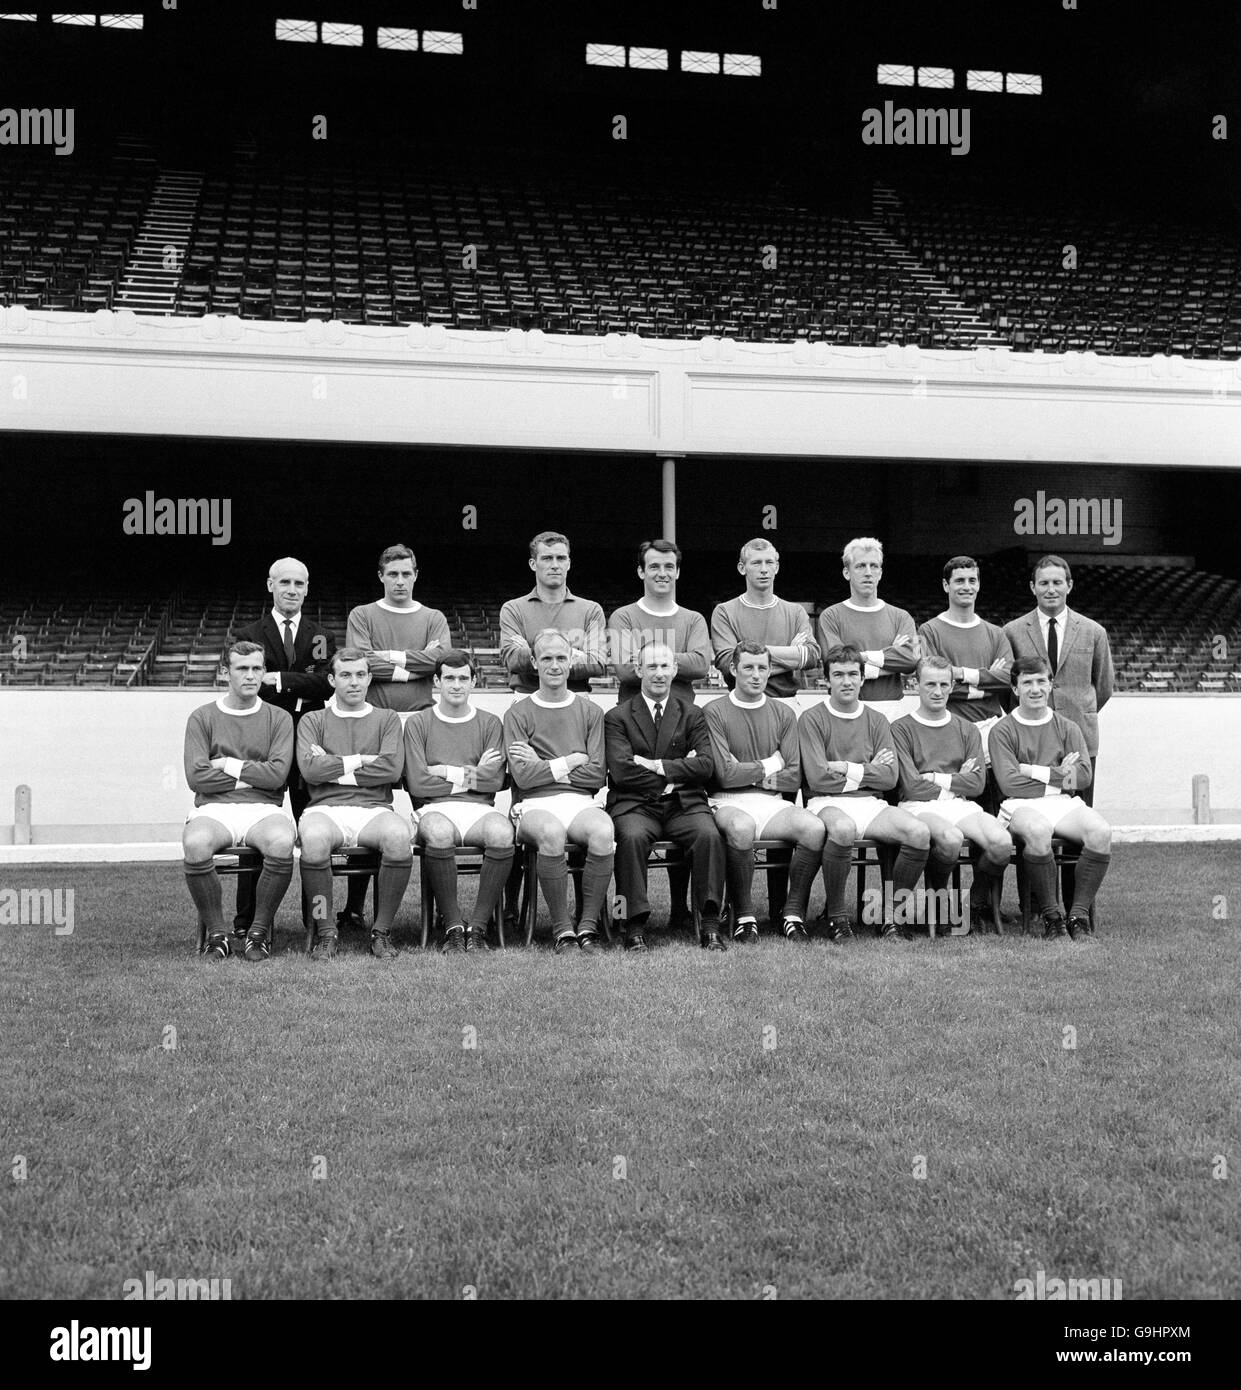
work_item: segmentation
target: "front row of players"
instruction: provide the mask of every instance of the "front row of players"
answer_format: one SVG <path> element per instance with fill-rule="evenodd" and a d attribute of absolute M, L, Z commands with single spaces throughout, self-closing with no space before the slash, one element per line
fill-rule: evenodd
<path fill-rule="evenodd" d="M 550 911 L 556 951 L 594 951 L 614 871 L 628 950 L 645 950 L 648 854 L 655 840 L 673 840 L 689 857 L 702 946 L 724 950 L 721 910 L 727 884 L 733 941 L 758 940 L 752 893 L 755 840 L 781 840 L 793 846 L 781 930 L 790 941 L 806 940 L 809 891 L 821 870 L 826 890 L 826 936 L 837 943 L 852 935 L 844 897 L 855 841 L 863 837 L 890 847 L 892 892 L 882 915 L 881 936 L 899 935 L 892 906 L 913 903 L 921 876 L 936 895 L 945 890 L 966 841 L 974 864 L 971 923 L 986 927 L 992 898 L 1019 839 L 1032 899 L 1048 937 L 1089 935 L 1090 910 L 1109 863 L 1110 829 L 1076 793 L 1089 784 L 1090 762 L 1080 728 L 1049 708 L 1048 664 L 1038 656 L 1014 662 L 1011 681 L 1019 705 L 989 731 L 988 750 L 999 801 L 997 817 L 983 809 L 987 764 L 978 727 L 948 712 L 952 666 L 940 655 L 923 656 L 917 667 L 919 707 L 893 722 L 860 702 L 864 656 L 844 644 L 824 652 L 830 697 L 800 715 L 766 693 L 772 664 L 765 646 L 742 641 L 735 653 L 736 688 L 701 709 L 674 684 L 676 658 L 666 646 L 649 643 L 638 656 L 639 692 L 606 713 L 568 687 L 572 650 L 563 634 L 548 628 L 532 644 L 539 689 L 510 707 L 504 721 L 470 703 L 475 674 L 468 654 L 447 649 L 435 663 L 437 703 L 408 717 L 368 704 L 368 656 L 354 647 L 335 652 L 329 678 L 335 692 L 325 708 L 305 714 L 296 731 L 296 756 L 310 799 L 297 828 L 282 804 L 295 750 L 291 716 L 258 698 L 264 652 L 253 642 L 230 646 L 227 693 L 190 715 L 184 765 L 196 802 L 183 834 L 186 882 L 206 931 L 209 959 L 232 954 L 213 855 L 234 845 L 262 853 L 253 924 L 243 939 L 246 960 L 267 958 L 274 915 L 291 880 L 295 830 L 300 839 L 304 907 L 315 927 L 314 954 L 337 954 L 330 857 L 339 847 L 362 846 L 380 853 L 371 953 L 394 955 L 389 936 L 411 874 L 412 842 L 421 845 L 447 951 L 486 949 L 486 928 L 502 896 L 518 844 L 535 848 L 537 881 Z M 479 889 L 468 922 L 458 904 L 455 849 L 462 844 L 483 850 Z M 1081 847 L 1067 923 L 1057 901 L 1053 834 Z M 576 925 L 569 910 L 566 848 L 584 851 L 580 917 Z M 403 776 L 414 806 L 414 831 L 393 809 L 393 790 Z M 494 809 L 507 770 L 515 801 L 509 818 Z M 607 783 L 606 811 L 594 804 Z"/>

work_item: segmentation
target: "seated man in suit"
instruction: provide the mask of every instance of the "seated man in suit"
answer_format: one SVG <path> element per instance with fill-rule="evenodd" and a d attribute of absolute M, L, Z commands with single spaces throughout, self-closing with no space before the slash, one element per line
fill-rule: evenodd
<path fill-rule="evenodd" d="M 329 676 L 335 693 L 324 709 L 309 713 L 298 726 L 297 757 L 312 798 L 299 824 L 302 876 L 316 928 L 312 954 L 327 959 L 337 954 L 338 928 L 332 917 L 331 853 L 339 847 L 363 846 L 380 852 L 375 917 L 371 934 L 370 953 L 381 960 L 398 954 L 390 941 L 390 932 L 411 874 L 412 855 L 408 822 L 393 811 L 393 787 L 400 782 L 403 765 L 402 731 L 398 714 L 393 709 L 377 708 L 366 700 L 372 679 L 367 650 L 349 646 L 335 652 Z"/>
<path fill-rule="evenodd" d="M 406 785 L 415 809 L 416 840 L 422 844 L 431 891 L 445 925 L 443 952 L 487 951 L 486 929 L 507 879 L 514 856 L 514 830 L 509 819 L 495 809 L 495 794 L 503 789 L 506 778 L 502 723 L 495 714 L 472 706 L 470 696 L 475 686 L 475 665 L 470 653 L 450 647 L 436 659 L 434 681 L 437 704 L 409 716 L 404 731 Z M 474 910 L 467 926 L 461 911 L 457 891 L 456 844 L 483 848 L 483 860 Z"/>
<path fill-rule="evenodd" d="M 728 661 L 736 680 L 735 689 L 707 706 L 706 715 L 715 766 L 711 802 L 726 843 L 726 874 L 734 919 L 733 940 L 756 944 L 759 934 L 752 901 L 753 845 L 756 839 L 780 839 L 795 845 L 789 870 L 788 893 L 782 916 L 782 931 L 787 941 L 808 942 L 805 919 L 812 882 L 820 864 L 825 831 L 820 820 L 793 802 L 802 777 L 795 715 L 788 705 L 765 694 L 773 660 L 765 644 L 740 642 Z"/>
<path fill-rule="evenodd" d="M 520 843 L 537 849 L 536 875 L 551 914 L 555 952 L 562 955 L 576 945 L 588 955 L 598 950 L 597 936 L 614 864 L 615 839 L 612 821 L 593 801 L 604 784 L 606 771 L 602 711 L 586 696 L 568 689 L 574 658 L 571 642 L 556 628 L 545 628 L 533 637 L 532 653 L 539 680 L 538 690 L 510 706 L 502 723 L 514 799 L 511 813 Z M 586 850 L 582 882 L 583 913 L 576 930 L 568 912 L 566 841 Z"/>
<path fill-rule="evenodd" d="M 1050 708 L 1052 685 L 1049 662 L 1041 656 L 1018 657 L 1012 667 L 1012 684 L 1020 704 L 992 728 L 989 738 L 993 774 L 1002 798 L 999 821 L 1025 842 L 1023 856 L 1035 909 L 1042 914 L 1046 938 L 1069 936 L 1074 941 L 1091 933 L 1090 909 L 1110 863 L 1110 826 L 1078 793 L 1090 782 L 1091 768 L 1085 737 L 1077 725 Z M 1052 841 L 1055 835 L 1082 845 L 1069 905 L 1067 926 L 1058 901 Z"/>
<path fill-rule="evenodd" d="M 293 756 L 293 729 L 290 715 L 258 699 L 264 665 L 262 648 L 254 642 L 234 641 L 223 654 L 229 689 L 221 697 L 192 711 L 187 724 L 184 749 L 185 782 L 195 795 L 195 807 L 183 830 L 184 870 L 189 890 L 207 934 L 207 960 L 223 961 L 233 953 L 223 919 L 221 885 L 213 860 L 215 853 L 235 845 L 253 847 L 263 854 L 263 867 L 257 883 L 255 918 L 245 937 L 244 959 L 256 962 L 268 959 L 273 918 L 292 877 L 294 825 L 282 802 Z"/>
<path fill-rule="evenodd" d="M 673 686 L 678 661 L 669 646 L 652 642 L 641 649 L 636 664 L 641 690 L 605 714 L 605 743 L 610 790 L 606 809 L 615 826 L 617 890 L 625 904 L 627 950 L 646 950 L 643 932 L 650 910 L 647 895 L 647 861 L 652 843 L 660 839 L 672 840 L 691 856 L 694 902 L 701 915 L 701 945 L 708 949 L 721 949 L 719 918 L 724 872 L 724 847 L 704 791 L 714 769 L 710 740 L 704 714 L 682 691 Z"/>
<path fill-rule="evenodd" d="M 234 640 L 253 642 L 263 647 L 266 667 L 259 690 L 260 698 L 290 714 L 295 731 L 302 714 L 321 708 L 332 692 L 326 675 L 336 646 L 330 635 L 302 612 L 309 587 L 309 571 L 303 563 L 292 557 L 285 557 L 272 563 L 265 586 L 272 597 L 272 608 L 257 621 L 234 632 Z M 254 877 L 248 873 L 238 875 L 233 933 L 244 936 L 254 918 Z M 295 761 L 291 762 L 288 790 L 294 820 L 300 820 L 310 797 Z"/>
<path fill-rule="evenodd" d="M 897 755 L 900 799 L 899 808 L 925 822 L 932 838 L 926 870 L 927 885 L 937 894 L 945 892 L 965 841 L 977 849 L 971 897 L 971 931 L 989 931 L 989 905 L 993 885 L 997 888 L 1012 855 L 1012 838 L 978 801 L 985 787 L 985 759 L 979 724 L 953 713 L 951 703 L 955 672 L 949 657 L 928 652 L 917 665 L 919 708 L 892 722 L 892 736 Z"/>

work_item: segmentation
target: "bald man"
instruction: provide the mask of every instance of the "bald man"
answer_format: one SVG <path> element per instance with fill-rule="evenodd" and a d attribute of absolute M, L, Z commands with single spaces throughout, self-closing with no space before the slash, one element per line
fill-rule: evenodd
<path fill-rule="evenodd" d="M 310 587 L 308 567 L 294 557 L 284 557 L 271 564 L 266 584 L 273 606 L 257 621 L 234 632 L 232 641 L 255 641 L 264 648 L 266 670 L 259 690 L 260 698 L 290 713 L 295 727 L 303 714 L 322 708 L 333 692 L 328 676 L 336 644 L 329 634 L 301 612 Z M 254 917 L 254 883 L 250 874 L 239 875 L 234 931 L 244 934 Z M 288 786 L 293 816 L 299 821 L 309 801 L 309 794 L 294 760 Z"/>

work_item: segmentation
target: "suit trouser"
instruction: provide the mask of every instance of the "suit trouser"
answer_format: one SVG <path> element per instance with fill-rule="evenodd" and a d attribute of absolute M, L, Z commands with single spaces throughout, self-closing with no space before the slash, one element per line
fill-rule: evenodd
<path fill-rule="evenodd" d="M 723 891 L 725 858 L 724 842 L 709 810 L 702 808 L 682 810 L 671 797 L 656 803 L 624 812 L 614 817 L 616 845 L 614 874 L 618 894 L 625 899 L 625 916 L 628 921 L 649 913 L 647 862 L 651 847 L 657 840 L 670 840 L 690 856 L 694 905 L 701 912 L 710 905 L 718 913 Z"/>

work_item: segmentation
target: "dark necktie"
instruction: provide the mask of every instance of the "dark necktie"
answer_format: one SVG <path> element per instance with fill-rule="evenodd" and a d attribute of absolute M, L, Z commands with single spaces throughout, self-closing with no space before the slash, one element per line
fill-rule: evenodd
<path fill-rule="evenodd" d="M 658 740 L 662 722 L 662 702 L 657 701 L 654 705 L 654 725 L 657 742 Z"/>
<path fill-rule="evenodd" d="M 1057 621 L 1054 617 L 1049 619 L 1047 642 L 1048 658 L 1052 676 L 1054 677 L 1058 663 L 1058 634 Z"/>
<path fill-rule="evenodd" d="M 288 668 L 292 669 L 295 662 L 295 652 L 291 619 L 285 618 L 284 623 L 284 637 L 283 642 Z"/>

